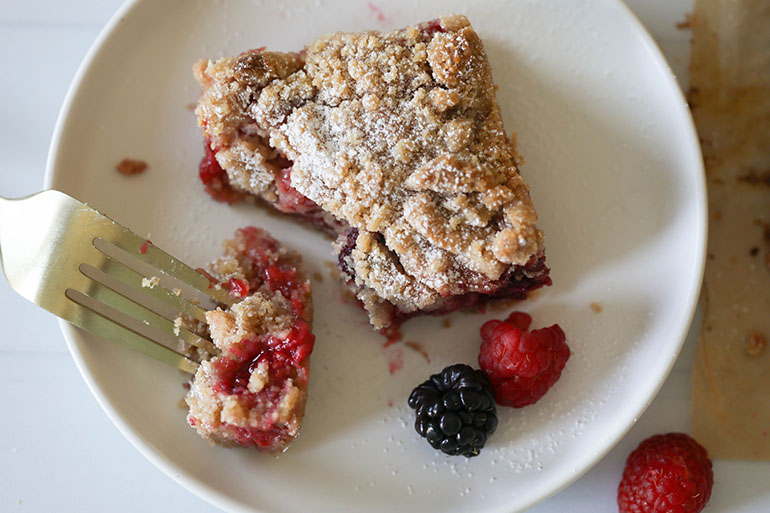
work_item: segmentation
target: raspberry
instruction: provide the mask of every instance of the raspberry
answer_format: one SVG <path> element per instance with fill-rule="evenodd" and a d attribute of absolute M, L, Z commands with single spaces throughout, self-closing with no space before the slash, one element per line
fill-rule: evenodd
<path fill-rule="evenodd" d="M 691 437 L 682 433 L 670 433 L 651 437 L 643 441 L 629 456 L 618 489 L 618 504 L 620 513 L 651 513 L 656 512 L 679 513 L 696 513 L 702 510 L 710 498 L 713 482 L 712 464 L 705 449 Z"/>
<path fill-rule="evenodd" d="M 487 376 L 492 384 L 498 404 L 518 408 L 533 404 L 538 401 L 559 378 L 570 354 L 565 335 L 557 323 L 550 327 L 528 331 L 532 319 L 528 314 L 514 311 L 504 321 L 490 320 L 481 327 L 482 342 L 478 361 L 482 370 Z"/>

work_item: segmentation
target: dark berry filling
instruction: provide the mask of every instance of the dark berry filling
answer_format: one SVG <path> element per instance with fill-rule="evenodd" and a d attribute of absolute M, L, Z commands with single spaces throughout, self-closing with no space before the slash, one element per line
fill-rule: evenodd
<path fill-rule="evenodd" d="M 392 333 L 396 333 L 403 322 L 416 315 L 442 315 L 459 310 L 481 310 L 488 304 L 496 300 L 506 298 L 522 300 L 527 298 L 528 293 L 543 286 L 548 286 L 552 284 L 549 274 L 550 270 L 545 263 L 545 255 L 541 254 L 532 257 L 526 265 L 522 266 L 513 265 L 497 280 L 486 285 L 486 292 L 467 292 L 445 297 L 438 305 L 430 310 L 407 312 L 402 310 L 394 305 L 388 331 L 383 333 L 387 338 Z M 349 264 L 349 257 L 355 247 L 359 229 L 351 228 L 347 233 L 345 241 L 338 252 L 338 268 L 345 281 L 350 285 L 355 283 L 355 275 Z"/>
<path fill-rule="evenodd" d="M 346 239 L 338 254 L 338 267 L 342 275 L 347 282 L 354 282 L 354 271 L 349 267 L 348 258 L 355 247 L 359 232 L 357 228 L 350 228 L 346 235 Z"/>

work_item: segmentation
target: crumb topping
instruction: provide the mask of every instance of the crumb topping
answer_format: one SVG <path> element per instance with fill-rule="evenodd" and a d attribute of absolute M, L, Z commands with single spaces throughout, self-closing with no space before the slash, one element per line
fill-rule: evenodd
<path fill-rule="evenodd" d="M 141 286 L 145 288 L 151 288 L 151 289 L 156 287 L 159 285 L 160 281 L 159 277 L 155 276 L 151 276 L 153 277 L 143 277 L 142 279 Z"/>
<path fill-rule="evenodd" d="M 519 174 L 514 140 L 504 130 L 488 61 L 481 40 L 464 16 L 457 15 L 392 32 L 336 33 L 321 37 L 300 54 L 256 51 L 214 61 L 200 61 L 194 71 L 204 90 L 197 110 L 198 120 L 232 186 L 275 202 L 283 164 L 290 167 L 290 186 L 311 203 L 360 232 L 359 241 L 349 258 L 358 284 L 406 311 L 415 311 L 457 292 L 486 292 L 513 266 L 524 266 L 543 253 L 543 239 L 527 186 Z"/>

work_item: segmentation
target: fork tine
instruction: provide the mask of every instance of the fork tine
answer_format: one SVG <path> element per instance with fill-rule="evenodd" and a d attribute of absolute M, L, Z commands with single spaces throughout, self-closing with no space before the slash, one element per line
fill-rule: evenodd
<path fill-rule="evenodd" d="M 99 336 L 113 341 L 133 350 L 194 375 L 197 370 L 199 364 L 177 352 L 130 328 L 119 321 L 120 313 L 73 289 L 67 289 L 64 295 L 79 306 L 76 318 L 70 322 Z"/>
<path fill-rule="evenodd" d="M 134 257 L 191 286 L 219 303 L 229 306 L 233 305 L 233 300 L 230 296 L 228 291 L 220 286 L 214 286 L 211 281 L 199 272 L 155 246 L 149 241 L 124 228 L 124 229 L 115 233 L 109 241 L 99 238 L 94 239 L 94 246 L 104 253 L 105 245 L 112 244 Z M 130 262 L 121 262 L 131 268 Z"/>
<path fill-rule="evenodd" d="M 156 303 L 151 307 L 145 304 L 142 305 L 173 321 L 181 313 L 200 321 L 206 324 L 205 310 L 199 306 L 187 300 L 180 294 L 171 291 L 159 283 L 148 287 L 144 285 L 145 276 L 133 270 L 111 257 L 107 257 L 100 268 L 93 268 L 106 277 L 97 281 L 107 284 L 105 280 L 110 281 L 110 278 L 120 281 L 135 290 L 151 298 L 148 304 Z"/>
<path fill-rule="evenodd" d="M 178 339 L 213 354 L 218 352 L 215 346 L 208 340 L 180 326 L 150 310 L 134 299 L 124 294 L 114 282 L 108 279 L 108 283 L 103 283 L 102 279 L 110 277 L 97 269 L 87 265 L 81 265 L 80 269 L 83 274 L 94 280 L 93 284 L 89 287 L 88 296 L 121 314 L 156 330 L 160 331 L 152 339 L 164 338 L 165 345 L 170 346 L 176 345 Z"/>
<path fill-rule="evenodd" d="M 85 204 L 61 192 L 49 190 L 22 199 L 12 200 L 0 199 L 0 264 L 13 289 L 27 299 L 73 324 L 188 372 L 195 372 L 197 363 L 174 350 L 180 339 L 192 345 L 200 345 L 198 336 L 187 330 L 177 330 L 180 337 L 174 336 L 175 326 L 167 320 L 91 279 L 80 271 L 81 263 L 99 269 L 111 256 L 95 246 L 96 238 L 140 267 L 160 266 L 159 274 L 166 273 L 170 280 L 181 278 L 183 288 L 197 289 L 221 304 L 231 305 L 232 301 L 225 289 L 211 287 L 207 278 L 149 244 L 146 251 L 155 261 L 143 258 L 141 246 L 145 241 L 124 227 Z M 109 303 L 104 304 L 80 291 L 102 298 Z M 141 314 L 135 318 L 119 310 Z M 114 245 L 107 241 L 119 241 Z"/>

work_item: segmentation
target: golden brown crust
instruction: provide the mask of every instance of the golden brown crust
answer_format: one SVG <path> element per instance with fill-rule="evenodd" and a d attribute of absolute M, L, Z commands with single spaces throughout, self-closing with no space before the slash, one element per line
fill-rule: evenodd
<path fill-rule="evenodd" d="M 206 135 L 218 146 L 217 158 L 235 186 L 261 196 L 275 171 L 266 169 L 264 154 L 273 148 L 292 161 L 291 184 L 301 194 L 363 234 L 377 234 L 376 252 L 357 251 L 352 254 L 358 284 L 408 311 L 417 310 L 458 289 L 458 277 L 467 278 L 461 290 L 472 291 L 498 279 L 512 265 L 522 266 L 543 252 L 543 239 L 527 187 L 518 173 L 514 142 L 504 132 L 490 68 L 481 40 L 463 15 L 441 18 L 440 27 L 416 26 L 392 32 L 338 33 L 323 37 L 306 48 L 303 65 L 283 55 L 265 52 L 260 76 L 248 80 L 267 85 L 256 94 L 237 77 L 234 58 L 198 64 L 196 75 L 205 89 L 197 115 Z M 231 155 L 250 155 L 243 145 L 255 144 L 248 134 L 258 134 L 262 146 L 256 145 L 248 162 Z"/>

